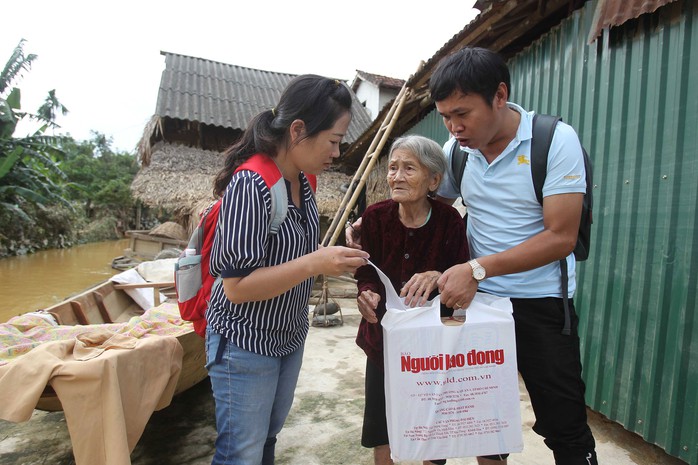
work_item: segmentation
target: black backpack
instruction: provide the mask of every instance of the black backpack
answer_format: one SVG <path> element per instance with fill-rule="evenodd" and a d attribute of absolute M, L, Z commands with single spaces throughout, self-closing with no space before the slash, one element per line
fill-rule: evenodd
<path fill-rule="evenodd" d="M 562 119 L 557 116 L 535 114 L 533 118 L 532 133 L 531 164 L 532 180 L 537 200 L 542 206 L 543 200 L 542 190 L 547 174 L 547 163 L 549 151 L 556 125 Z M 584 197 L 577 241 L 574 251 L 575 258 L 578 262 L 588 259 L 591 236 L 593 197 L 592 191 L 593 187 L 593 175 L 591 161 L 585 149 L 582 146 L 586 176 L 586 192 Z M 464 169 L 469 154 L 460 150 L 460 145 L 456 141 L 451 148 L 451 169 L 456 187 L 460 189 Z M 562 334 L 570 334 L 570 325 L 567 293 L 562 291 L 565 308 L 565 326 Z M 562 290 L 567 289 L 568 276 L 566 260 L 561 260 Z"/>

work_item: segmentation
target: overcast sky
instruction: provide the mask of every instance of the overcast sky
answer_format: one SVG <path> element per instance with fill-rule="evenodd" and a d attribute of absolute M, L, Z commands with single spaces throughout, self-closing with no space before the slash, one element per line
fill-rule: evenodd
<path fill-rule="evenodd" d="M 115 149 L 133 151 L 142 134 L 144 126 L 154 112 L 164 59 L 160 50 L 258 69 L 296 74 L 311 73 L 352 80 L 356 70 L 406 79 L 416 71 L 421 60 L 426 60 L 475 17 L 474 0 L 433 0 L 429 2 L 374 0 L 354 0 L 343 4 L 318 0 L 179 1 L 141 0 L 100 1 L 10 0 L 2 5 L 3 24 L 0 28 L 0 65 L 4 66 L 20 39 L 26 39 L 24 52 L 39 55 L 31 70 L 17 83 L 22 90 L 22 110 L 35 111 L 51 88 L 71 113 L 58 119 L 61 129 L 55 133 L 68 133 L 78 140 L 89 139 L 91 129 L 112 137 Z"/>

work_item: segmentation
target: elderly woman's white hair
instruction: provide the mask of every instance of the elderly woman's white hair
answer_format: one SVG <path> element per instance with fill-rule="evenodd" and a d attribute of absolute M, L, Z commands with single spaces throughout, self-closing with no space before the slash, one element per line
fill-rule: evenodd
<path fill-rule="evenodd" d="M 431 174 L 438 174 L 441 181 L 447 168 L 447 163 L 441 146 L 433 140 L 423 136 L 417 135 L 409 135 L 400 137 L 394 141 L 390 149 L 390 156 L 395 150 L 400 149 L 405 150 L 415 155 L 419 162 L 428 169 Z"/>

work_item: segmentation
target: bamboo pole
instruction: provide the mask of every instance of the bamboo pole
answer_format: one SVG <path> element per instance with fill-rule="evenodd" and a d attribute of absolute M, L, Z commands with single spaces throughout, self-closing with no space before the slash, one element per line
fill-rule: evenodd
<path fill-rule="evenodd" d="M 382 145 L 376 152 L 376 147 L 383 139 L 379 134 L 385 134 L 387 126 L 386 121 L 391 122 L 390 129 L 394 126 L 396 108 L 401 107 L 408 89 L 405 83 L 396 97 L 388 113 L 384 119 L 361 162 L 352 179 L 335 216 L 323 239 L 322 244 L 325 246 L 335 245 L 337 236 L 334 232 L 341 227 L 342 229 L 348 215 L 344 215 L 345 210 L 350 212 L 351 208 L 346 209 L 352 195 L 358 188 L 359 192 L 363 186 L 357 187 L 372 158 L 377 157 L 382 149 Z M 351 206 L 355 204 L 355 199 Z M 330 239 L 334 236 L 334 240 Z"/>
<path fill-rule="evenodd" d="M 399 92 L 374 137 L 341 202 L 337 212 L 322 242 L 323 246 L 330 246 L 334 245 L 343 227 L 365 184 L 367 178 L 374 166 L 398 118 L 410 91 L 405 83 Z M 329 291 L 327 276 L 322 275 L 322 291 L 318 297 L 315 306 L 325 303 L 325 310 L 330 298 L 334 301 Z M 324 314 L 324 326 L 328 326 L 327 314 Z M 344 324 L 340 306 L 340 324 Z M 316 322 L 314 317 L 314 327 Z"/>
<path fill-rule="evenodd" d="M 325 245 L 330 246 L 335 244 L 340 232 L 345 229 L 335 225 L 344 225 L 352 208 L 356 203 L 362 189 L 366 182 L 368 176 L 376 163 L 383 148 L 397 120 L 407 98 L 408 90 L 403 93 L 401 90 L 401 98 L 396 100 L 397 106 L 392 107 L 388 115 L 392 115 L 388 125 L 381 126 L 382 134 L 380 139 L 377 132 L 375 140 L 379 140 L 373 152 L 368 152 L 364 158 L 369 160 L 350 199 L 343 209 L 340 207 L 332 224 L 336 226 L 330 239 Z M 332 231 L 331 227 L 326 236 Z M 404 85 L 402 89 L 407 89 Z M 347 193 L 351 192 L 348 189 Z"/>

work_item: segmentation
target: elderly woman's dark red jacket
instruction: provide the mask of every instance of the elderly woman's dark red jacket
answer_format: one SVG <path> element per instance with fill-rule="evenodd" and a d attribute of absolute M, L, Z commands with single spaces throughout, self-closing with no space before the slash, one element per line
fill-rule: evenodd
<path fill-rule="evenodd" d="M 362 216 L 361 233 L 362 248 L 370 254 L 370 260 L 388 276 L 398 294 L 403 285 L 416 273 L 435 270 L 443 272 L 454 265 L 466 262 L 469 258 L 465 227 L 462 217 L 455 208 L 435 200 L 429 199 L 432 209 L 428 222 L 420 228 L 407 228 L 401 222 L 398 216 L 399 204 L 391 200 L 382 201 L 368 207 Z M 373 267 L 367 265 L 358 269 L 355 274 L 357 281 L 359 294 L 366 290 L 371 290 L 381 295 L 381 300 L 376 311 L 379 323 L 369 323 L 363 318 L 360 324 L 356 342 L 364 351 L 371 361 L 383 367 L 383 336 L 380 322 L 385 312 L 385 290 Z M 438 290 L 431 295 L 430 300 L 437 294 Z"/>

